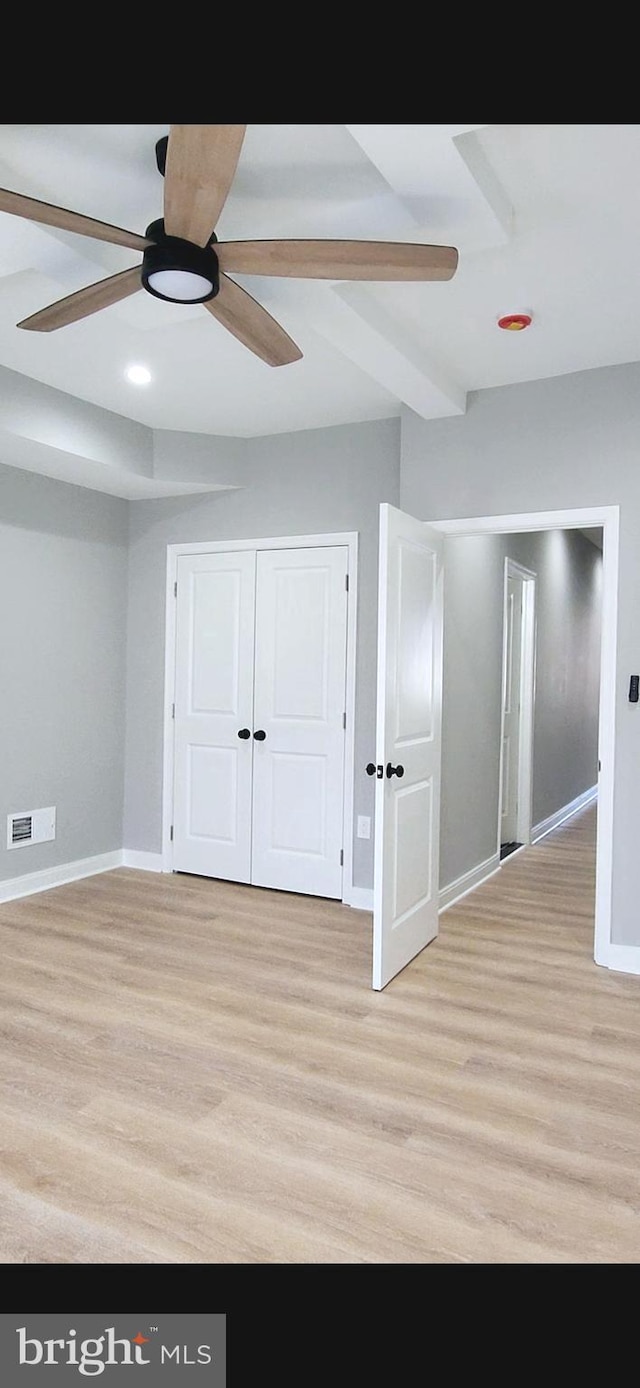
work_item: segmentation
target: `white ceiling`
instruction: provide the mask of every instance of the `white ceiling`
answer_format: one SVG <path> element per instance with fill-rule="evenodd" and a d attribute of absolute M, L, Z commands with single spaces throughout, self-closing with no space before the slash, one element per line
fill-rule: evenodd
<path fill-rule="evenodd" d="M 640 359 L 640 276 L 634 274 L 640 238 L 640 125 L 249 125 L 235 179 L 217 230 L 219 239 L 326 236 L 450 243 L 460 251 L 458 272 L 449 283 L 355 285 L 236 276 L 292 334 L 304 353 L 302 361 L 276 369 L 264 365 L 201 307 L 166 305 L 143 292 L 54 333 L 24 332 L 17 321 L 88 283 L 140 262 L 138 254 L 0 213 L 0 365 L 153 429 L 246 437 L 394 416 L 404 403 L 427 418 L 463 413 L 469 391 Z M 169 126 L 5 125 L 0 127 L 0 185 L 141 233 L 162 213 L 163 182 L 155 164 L 155 142 Z M 502 333 L 495 324 L 500 315 L 521 310 L 533 313 L 533 325 L 524 333 Z M 149 365 L 154 381 L 144 388 L 130 386 L 123 373 L 132 361 Z"/>

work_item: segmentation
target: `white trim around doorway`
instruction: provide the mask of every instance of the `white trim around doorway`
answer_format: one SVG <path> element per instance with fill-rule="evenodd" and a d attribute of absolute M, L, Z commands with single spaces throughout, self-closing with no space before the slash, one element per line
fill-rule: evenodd
<path fill-rule="evenodd" d="M 616 671 L 617 667 L 617 616 L 619 573 L 619 506 L 596 507 L 432 521 L 428 521 L 447 535 L 505 534 L 556 529 L 603 528 L 603 571 L 601 617 L 601 654 L 598 751 L 600 766 L 597 793 L 598 808 L 597 817 L 594 959 L 599 965 L 629 973 L 640 973 L 640 948 L 620 947 L 612 943 L 612 886 Z"/>
<path fill-rule="evenodd" d="M 171 837 L 173 813 L 174 743 L 173 709 L 175 697 L 176 588 L 178 559 L 183 556 L 229 551 L 315 548 L 341 546 L 348 548 L 348 602 L 345 703 L 346 711 L 345 754 L 343 801 L 343 838 L 344 850 L 342 900 L 344 904 L 360 907 L 359 889 L 353 887 L 353 819 L 355 752 L 356 640 L 358 560 L 358 532 L 318 535 L 302 535 L 239 540 L 219 540 L 207 542 L 176 543 L 167 545 L 165 640 L 165 683 L 163 749 L 162 824 L 162 872 L 173 871 L 173 847 Z"/>
<path fill-rule="evenodd" d="M 519 578 L 522 582 L 521 660 L 520 687 L 518 691 L 520 710 L 518 745 L 518 762 L 517 841 L 524 846 L 531 842 L 533 728 L 535 680 L 535 626 L 536 574 L 507 556 L 504 561 L 503 620 L 503 657 L 499 778 L 498 785 L 498 808 L 497 851 L 500 856 L 502 810 L 506 665 L 507 661 L 507 628 L 506 624 L 508 585 L 509 578 Z"/>

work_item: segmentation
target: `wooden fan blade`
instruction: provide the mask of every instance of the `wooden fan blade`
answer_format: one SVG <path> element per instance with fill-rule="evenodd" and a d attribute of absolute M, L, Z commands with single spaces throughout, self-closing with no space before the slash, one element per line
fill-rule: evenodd
<path fill-rule="evenodd" d="M 87 317 L 99 310 L 122 300 L 142 288 L 140 268 L 136 267 L 119 273 L 80 290 L 58 301 L 17 324 L 19 328 L 37 331 L 50 331 Z"/>
<path fill-rule="evenodd" d="M 422 244 L 342 240 L 266 240 L 225 242 L 214 245 L 221 269 L 227 272 L 315 279 L 381 281 L 436 281 L 451 279 L 458 265 L 458 252 L 454 247 Z"/>
<path fill-rule="evenodd" d="M 268 312 L 243 289 L 224 275 L 220 275 L 220 292 L 215 298 L 205 302 L 203 306 L 248 348 L 269 365 L 274 366 L 289 364 L 302 358 L 302 352 L 284 330 Z"/>
<path fill-rule="evenodd" d="M 234 177 L 247 125 L 171 125 L 165 166 L 164 217 L 165 230 L 168 235 L 181 238 L 204 247 L 211 239 Z"/>
<path fill-rule="evenodd" d="M 64 230 L 89 236 L 95 239 L 133 249 L 143 250 L 151 243 L 144 237 L 137 234 L 59 207 L 4 189 L 0 189 L 0 210 L 39 223 L 56 227 Z"/>

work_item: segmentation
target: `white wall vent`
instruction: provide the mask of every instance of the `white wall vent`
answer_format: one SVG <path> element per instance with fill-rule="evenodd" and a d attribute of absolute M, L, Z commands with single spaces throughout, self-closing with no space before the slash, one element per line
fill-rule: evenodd
<path fill-rule="evenodd" d="M 56 812 L 55 807 L 48 807 L 42 809 L 12 813 L 7 816 L 7 848 L 15 848 L 55 839 L 55 830 Z"/>
<path fill-rule="evenodd" d="M 32 841 L 33 829 L 33 819 L 31 814 L 19 816 L 17 815 L 11 817 L 11 846 Z"/>

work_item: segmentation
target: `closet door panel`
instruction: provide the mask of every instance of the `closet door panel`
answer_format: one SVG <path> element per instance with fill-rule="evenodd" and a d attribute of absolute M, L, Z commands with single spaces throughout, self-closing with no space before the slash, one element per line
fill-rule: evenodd
<path fill-rule="evenodd" d="M 335 898 L 342 895 L 343 799 L 347 613 L 346 579 L 348 552 L 343 546 L 258 552 L 257 559 L 255 649 L 252 866 L 250 879 L 257 885 Z"/>
<path fill-rule="evenodd" d="M 252 731 L 256 552 L 250 551 L 179 557 L 176 626 L 175 770 L 174 795 L 174 870 L 245 882 L 250 881 L 251 857 L 252 737 L 238 737 L 240 731 Z"/>

